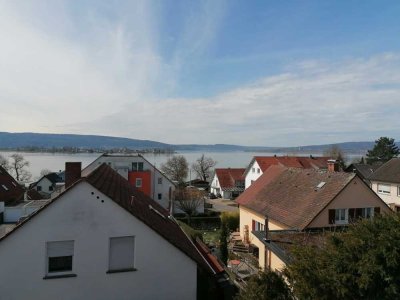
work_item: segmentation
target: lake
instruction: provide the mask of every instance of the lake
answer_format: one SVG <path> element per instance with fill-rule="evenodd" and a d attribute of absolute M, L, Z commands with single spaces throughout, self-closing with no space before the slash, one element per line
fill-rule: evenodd
<path fill-rule="evenodd" d="M 65 162 L 82 162 L 82 167 L 85 167 L 97 158 L 101 154 L 97 153 L 81 153 L 77 154 L 61 153 L 43 153 L 19 152 L 26 160 L 30 162 L 29 170 L 32 174 L 32 180 L 36 180 L 39 179 L 41 170 L 46 169 L 54 171 L 64 170 L 65 166 Z M 229 167 L 234 168 L 246 168 L 250 162 L 253 156 L 272 156 L 276 153 L 264 152 L 204 152 L 205 156 L 210 157 L 217 161 L 216 168 L 225 168 Z M 148 153 L 143 155 L 146 159 L 158 168 L 170 158 L 172 154 L 156 154 Z M 190 166 L 204 153 L 191 151 L 192 152 L 178 152 L 177 154 L 185 156 Z M 15 152 L 11 152 L 1 151 L 0 154 L 7 158 Z M 349 162 L 361 155 L 349 154 L 347 156 Z M 321 156 L 321 153 L 312 153 L 313 156 Z M 280 152 L 277 156 L 282 156 L 286 154 Z M 307 156 L 304 154 L 296 154 L 300 156 Z"/>

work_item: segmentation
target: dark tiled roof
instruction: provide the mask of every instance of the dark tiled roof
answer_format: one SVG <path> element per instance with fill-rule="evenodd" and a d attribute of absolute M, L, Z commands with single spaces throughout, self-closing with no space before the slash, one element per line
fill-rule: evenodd
<path fill-rule="evenodd" d="M 50 173 L 44 176 L 45 177 L 53 183 L 53 184 L 62 182 L 62 178 L 56 173 L 52 172 L 54 173 Z"/>
<path fill-rule="evenodd" d="M 196 246 L 202 254 L 204 258 L 205 257 L 209 264 L 212 268 L 215 274 L 219 274 L 225 272 L 225 270 L 222 263 L 213 255 L 208 247 L 198 238 L 196 238 L 195 243 Z"/>
<path fill-rule="evenodd" d="M 320 248 L 324 246 L 327 242 L 327 238 L 331 236 L 333 232 L 325 231 L 296 231 L 283 230 L 279 231 L 270 231 L 268 240 L 265 239 L 265 231 L 254 231 L 252 232 L 257 238 L 260 241 L 286 264 L 290 263 L 293 249 L 297 246 L 311 246 Z"/>
<path fill-rule="evenodd" d="M 17 202 L 23 199 L 24 191 L 23 189 L 18 183 L 4 168 L 0 166 L 0 201 L 3 202 L 7 205 L 12 203 Z"/>
<path fill-rule="evenodd" d="M 351 164 L 350 166 L 346 168 L 346 171 L 349 172 L 354 172 L 358 175 L 363 179 L 367 179 L 382 165 L 380 164 L 369 165 L 367 164 Z"/>
<path fill-rule="evenodd" d="M 272 166 L 252 185 L 240 195 L 236 202 L 241 205 L 250 209 L 262 215 L 268 215 L 269 218 L 287 226 L 287 227 L 303 230 L 332 199 L 354 178 L 355 174 L 339 172 L 330 172 L 310 169 L 286 168 L 279 166 Z M 320 188 L 316 188 L 322 182 L 326 183 Z"/>
<path fill-rule="evenodd" d="M 241 180 L 245 180 L 243 175 L 246 169 L 242 168 L 218 168 L 214 170 L 218 178 L 219 182 L 220 185 L 223 190 L 227 188 L 234 188 L 235 186 L 235 181 Z"/>
<path fill-rule="evenodd" d="M 385 163 L 374 172 L 368 179 L 371 180 L 385 182 L 396 183 L 400 183 L 400 158 L 392 158 L 392 159 Z"/>

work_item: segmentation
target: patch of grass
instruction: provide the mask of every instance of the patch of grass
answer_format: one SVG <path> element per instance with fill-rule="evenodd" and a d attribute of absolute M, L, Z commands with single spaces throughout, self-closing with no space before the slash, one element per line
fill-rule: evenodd
<path fill-rule="evenodd" d="M 203 235 L 203 241 L 208 244 L 211 243 L 215 244 L 216 246 L 219 242 L 220 236 L 220 229 L 213 231 L 204 231 L 202 237 Z"/>

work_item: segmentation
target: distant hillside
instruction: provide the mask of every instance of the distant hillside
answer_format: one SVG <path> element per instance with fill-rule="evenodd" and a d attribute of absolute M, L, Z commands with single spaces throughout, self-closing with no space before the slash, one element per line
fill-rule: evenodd
<path fill-rule="evenodd" d="M 204 145 L 194 144 L 176 145 L 147 140 L 143 140 L 126 138 L 94 135 L 60 134 L 24 133 L 16 133 L 0 132 L 0 149 L 10 149 L 34 147 L 51 149 L 52 148 L 72 147 L 90 149 L 99 149 L 128 148 L 133 150 L 154 149 L 165 149 L 179 151 L 202 151 L 207 152 L 218 151 L 222 152 L 235 151 L 269 152 L 276 153 L 314 153 L 323 152 L 333 144 L 303 146 L 295 147 L 274 147 L 252 146 L 244 146 L 224 144 L 208 144 Z M 374 142 L 347 142 L 334 144 L 346 152 L 362 153 L 373 147 Z M 400 143 L 396 144 L 400 147 Z"/>
<path fill-rule="evenodd" d="M 24 133 L 14 133 L 0 132 L 0 148 L 16 148 L 29 147 L 50 148 L 54 147 L 58 148 L 63 147 L 94 148 L 103 148 L 107 149 L 114 148 L 125 148 L 139 149 L 158 148 L 162 149 L 171 147 L 170 145 L 163 143 L 152 141 L 115 137 L 91 135 L 61 134 Z"/>

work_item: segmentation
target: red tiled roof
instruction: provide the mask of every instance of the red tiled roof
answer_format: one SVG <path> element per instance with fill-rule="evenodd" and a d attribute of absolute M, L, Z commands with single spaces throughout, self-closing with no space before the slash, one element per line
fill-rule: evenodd
<path fill-rule="evenodd" d="M 268 215 L 269 218 L 285 225 L 289 228 L 300 229 L 304 229 L 311 221 L 330 201 L 334 199 L 355 176 L 355 174 L 339 172 L 329 172 L 310 169 L 289 168 L 285 168 L 281 166 L 272 166 L 256 181 L 235 200 L 238 204 L 250 209 L 262 215 Z M 316 187 L 322 182 L 326 183 L 320 188 Z"/>
<path fill-rule="evenodd" d="M 212 268 L 215 274 L 223 273 L 225 270 L 223 266 L 219 261 L 211 252 L 209 248 L 198 238 L 196 238 L 195 243 L 196 246 L 204 257 L 205 257 L 207 261 Z"/>
<path fill-rule="evenodd" d="M 19 201 L 23 199 L 24 191 L 23 189 L 18 183 L 4 168 L 0 166 L 0 200 L 1 202 L 5 202 L 6 205 Z"/>
<path fill-rule="evenodd" d="M 327 157 L 312 157 L 280 156 L 254 156 L 252 163 L 255 159 L 263 172 L 273 165 L 281 165 L 287 167 L 297 168 L 312 169 L 327 169 L 327 161 L 331 158 Z"/>
<path fill-rule="evenodd" d="M 219 181 L 219 183 L 222 189 L 227 188 L 234 188 L 235 186 L 235 181 L 240 180 L 244 180 L 244 176 L 245 169 L 243 168 L 216 168 L 215 171 Z"/>

